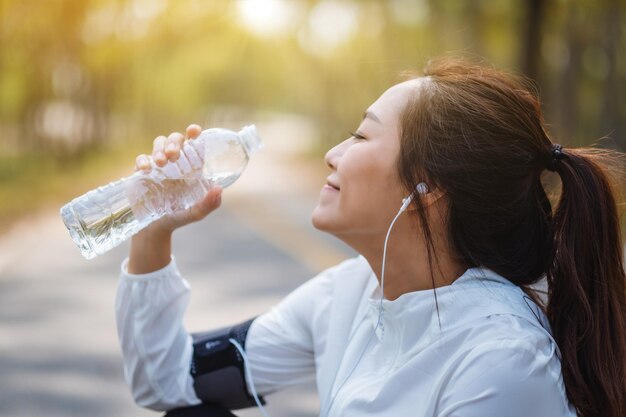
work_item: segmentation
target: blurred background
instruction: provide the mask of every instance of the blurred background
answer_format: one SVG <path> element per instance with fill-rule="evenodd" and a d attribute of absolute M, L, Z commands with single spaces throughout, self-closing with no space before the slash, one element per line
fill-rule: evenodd
<path fill-rule="evenodd" d="M 420 70 L 430 58 L 450 53 L 484 58 L 487 62 L 531 78 L 538 84 L 552 137 L 566 146 L 582 146 L 609 135 L 603 146 L 626 149 L 626 3 L 619 0 L 360 0 L 0 0 L 0 415 L 139 415 L 124 387 L 112 316 L 116 274 L 126 247 L 88 263 L 79 256 L 57 215 L 60 204 L 94 187 L 131 172 L 136 153 L 150 152 L 154 136 L 184 129 L 190 123 L 234 128 L 255 121 L 268 147 L 252 173 L 235 185 L 225 211 L 207 225 L 207 233 L 220 233 L 221 248 L 246 248 L 251 264 L 272 285 L 253 287 L 238 278 L 240 270 L 228 269 L 230 252 L 225 249 L 218 258 L 197 251 L 204 243 L 184 252 L 191 265 L 187 270 L 192 277 L 210 265 L 230 284 L 220 290 L 247 302 L 246 309 L 223 304 L 224 317 L 214 318 L 203 303 L 192 301 L 190 323 L 197 328 L 243 319 L 271 304 L 315 272 L 351 255 L 350 251 L 312 231 L 307 221 L 325 174 L 321 158 L 327 148 L 345 138 L 358 124 L 365 109 L 406 70 Z M 272 415 L 315 415 L 315 397 L 303 391 L 283 400 Z M 179 241 L 193 240 L 197 235 L 184 230 Z M 106 380 L 108 390 L 95 389 Z M 263 206 L 271 193 L 272 207 Z"/>
<path fill-rule="evenodd" d="M 214 126 L 236 113 L 238 120 L 278 119 L 305 130 L 306 143 L 298 149 L 316 156 L 357 126 L 363 110 L 399 77 L 400 70 L 421 69 L 429 58 L 451 52 L 478 55 L 494 65 L 527 75 L 538 83 L 553 136 L 560 142 L 575 147 L 609 134 L 617 148 L 624 148 L 626 128 L 626 29 L 626 3 L 618 0 L 401 0 L 375 1 L 251 0 L 0 0 L 0 218 L 3 223 L 41 203 L 42 198 L 67 197 L 87 186 L 84 182 L 72 191 L 76 177 L 95 185 L 94 172 L 111 167 L 111 162 L 127 165 L 134 163 L 134 152 L 149 151 L 153 137 L 186 127 L 191 121 Z M 296 128 L 292 141 L 298 141 Z"/>

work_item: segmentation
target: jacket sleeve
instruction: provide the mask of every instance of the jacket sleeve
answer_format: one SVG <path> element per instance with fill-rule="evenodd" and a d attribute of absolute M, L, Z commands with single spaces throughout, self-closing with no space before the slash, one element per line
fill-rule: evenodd
<path fill-rule="evenodd" d="M 249 356 L 250 367 L 255 385 L 259 393 L 263 395 L 311 380 L 315 376 L 316 364 L 324 350 L 328 327 L 332 288 L 331 272 L 325 271 L 301 285 L 270 310 L 257 318 L 251 325 L 246 342 L 246 350 Z"/>
<path fill-rule="evenodd" d="M 143 407 L 161 411 L 183 406 L 200 404 L 193 388 L 193 381 L 189 372 L 192 353 L 192 339 L 181 324 L 189 297 L 189 285 L 180 275 L 173 260 L 163 269 L 144 275 L 127 274 L 127 260 L 123 262 L 116 300 L 116 319 L 118 334 L 124 360 L 124 375 L 136 403 Z"/>
<path fill-rule="evenodd" d="M 127 261 L 123 262 L 116 302 L 116 318 L 118 333 L 124 359 L 124 371 L 126 382 L 130 387 L 135 401 L 138 405 L 155 410 L 167 410 L 179 407 L 200 404 L 200 400 L 195 393 L 190 368 L 193 351 L 193 340 L 183 326 L 183 316 L 188 302 L 190 289 L 188 283 L 180 276 L 173 259 L 170 264 L 161 270 L 146 275 L 133 275 L 126 272 Z M 316 335 L 323 334 L 328 321 L 325 312 L 330 304 L 330 278 L 323 273 L 299 287 L 272 309 L 256 318 L 248 330 L 245 345 L 250 373 L 257 391 L 261 396 L 310 379 L 315 371 Z"/>

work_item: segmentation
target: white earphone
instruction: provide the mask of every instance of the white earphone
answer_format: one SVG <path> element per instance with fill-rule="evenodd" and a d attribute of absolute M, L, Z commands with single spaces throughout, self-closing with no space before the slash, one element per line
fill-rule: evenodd
<path fill-rule="evenodd" d="M 364 348 L 361 354 L 346 377 L 332 396 L 324 412 L 320 415 L 325 417 L 333 404 L 337 394 L 351 376 L 363 357 L 377 330 L 381 327 L 381 332 L 384 336 L 383 317 L 384 311 L 383 304 L 384 294 L 385 272 L 387 249 L 388 240 L 392 229 L 396 221 L 410 204 L 416 192 L 421 195 L 427 194 L 429 191 L 427 184 L 423 182 L 419 182 L 416 186 L 413 192 L 402 200 L 403 204 L 389 226 L 386 237 L 384 242 L 380 282 L 380 288 L 379 311 L 377 323 Z M 333 381 L 332 386 L 334 387 L 336 381 Z"/>
<path fill-rule="evenodd" d="M 417 184 L 416 189 L 417 192 L 422 195 L 427 194 L 429 191 L 427 184 L 423 182 L 419 182 L 421 183 Z"/>
<path fill-rule="evenodd" d="M 403 203 L 401 207 L 400 212 L 402 212 L 406 210 L 411 202 L 414 196 L 415 192 L 416 192 L 421 195 L 427 194 L 429 191 L 427 184 L 423 182 L 421 182 L 417 184 L 417 185 L 414 192 L 402 200 Z"/>

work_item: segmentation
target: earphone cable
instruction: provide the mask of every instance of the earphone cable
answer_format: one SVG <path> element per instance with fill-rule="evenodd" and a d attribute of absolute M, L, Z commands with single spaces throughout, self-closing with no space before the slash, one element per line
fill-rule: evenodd
<path fill-rule="evenodd" d="M 256 403 L 264 417 L 269 417 L 260 400 L 257 393 L 252 376 L 248 360 L 247 355 L 243 348 L 237 340 L 230 338 L 229 342 L 234 345 L 239 352 L 242 356 L 244 363 L 244 368 L 246 375 L 246 379 L 248 384 L 248 388 L 251 392 L 253 396 Z"/>
<path fill-rule="evenodd" d="M 377 323 L 364 348 L 359 357 L 346 377 L 341 384 L 336 390 L 324 412 L 321 416 L 327 416 L 335 400 L 337 395 L 354 372 L 364 355 L 378 329 L 382 324 L 384 310 L 383 306 L 384 292 L 384 276 L 388 241 L 393 227 L 396 221 L 408 206 L 412 198 L 412 194 L 408 199 L 403 200 L 403 204 L 402 206 L 390 224 L 386 236 L 384 243 L 383 254 L 381 269 L 381 284 L 380 282 L 381 291 L 379 303 L 379 309 Z M 384 337 L 384 326 L 383 324 L 381 338 Z"/>
<path fill-rule="evenodd" d="M 395 223 L 400 216 L 404 211 L 408 204 L 405 203 L 395 216 L 390 225 L 385 239 L 383 251 L 383 255 L 381 269 L 381 291 L 379 303 L 379 315 L 377 323 L 375 330 L 376 331 L 379 325 L 382 324 L 382 319 L 384 312 L 383 304 L 384 296 L 384 286 L 385 270 L 387 250 L 388 241 L 393 227 Z M 382 330 L 384 336 L 384 325 Z"/>

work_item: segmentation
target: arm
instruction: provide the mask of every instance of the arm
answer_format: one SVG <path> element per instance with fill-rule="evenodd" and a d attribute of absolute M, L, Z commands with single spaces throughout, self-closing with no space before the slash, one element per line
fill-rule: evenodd
<path fill-rule="evenodd" d="M 138 405 L 156 410 L 165 410 L 180 406 L 197 404 L 201 402 L 195 395 L 189 375 L 189 363 L 192 354 L 190 337 L 182 326 L 182 320 L 189 296 L 189 287 L 179 274 L 173 261 L 164 268 L 147 274 L 135 275 L 127 272 L 128 262 L 124 262 L 116 299 L 116 318 L 118 333 L 124 359 L 124 372 L 126 380 Z"/>
<path fill-rule="evenodd" d="M 137 405 L 156 410 L 168 410 L 179 407 L 195 405 L 205 401 L 233 409 L 254 406 L 254 399 L 247 393 L 241 357 L 228 340 L 232 338 L 245 347 L 247 331 L 252 321 L 235 326 L 201 334 L 189 335 L 181 323 L 188 301 L 190 289 L 187 283 L 179 274 L 173 259 L 165 268 L 148 274 L 138 275 L 125 272 L 126 262 L 122 265 L 122 275 L 118 289 L 116 312 L 119 337 L 124 358 L 125 376 Z"/>
<path fill-rule="evenodd" d="M 129 260 L 124 263 L 116 303 L 116 316 L 119 336 L 125 361 L 125 376 L 132 389 L 136 402 L 142 406 L 161 410 L 180 405 L 191 405 L 199 402 L 190 386 L 187 376 L 180 371 L 185 368 L 187 375 L 191 349 L 190 338 L 181 324 L 188 297 L 189 287 L 179 274 L 171 258 L 171 235 L 177 228 L 202 219 L 221 204 L 221 189 L 217 187 L 208 191 L 204 198 L 188 209 L 165 216 L 144 229 L 132 238 Z M 168 162 L 177 160 L 185 138 L 193 139 L 200 134 L 201 128 L 195 124 L 187 127 L 186 136 L 179 133 L 172 133 L 168 137 L 160 136 L 154 140 L 152 158 L 156 165 L 163 166 Z M 150 156 L 138 155 L 135 169 L 151 170 Z"/>
<path fill-rule="evenodd" d="M 145 274 L 162 269 L 170 263 L 171 245 L 171 236 L 176 229 L 188 224 L 201 220 L 221 205 L 221 190 L 218 186 L 209 190 L 205 196 L 193 206 L 187 210 L 183 210 L 163 217 L 142 230 L 132 238 L 128 266 L 128 272 L 132 274 Z M 158 166 L 163 167 L 170 161 L 175 161 L 179 159 L 181 149 L 186 139 L 192 140 L 198 137 L 202 130 L 200 126 L 193 124 L 186 129 L 186 135 L 176 132 L 172 133 L 168 137 L 160 136 L 154 139 L 152 157 L 143 154 L 136 156 L 136 170 L 150 171 L 151 167 L 151 159 Z"/>
<path fill-rule="evenodd" d="M 171 255 L 171 244 L 172 236 L 171 232 L 157 230 L 151 233 L 147 230 L 145 230 L 132 237 L 131 242 L 128 266 L 128 272 L 134 274 L 144 274 L 159 270 L 166 267 L 170 263 Z"/>
<path fill-rule="evenodd" d="M 242 363 L 224 363 L 206 352 L 207 344 L 215 346 L 215 340 L 205 339 L 216 335 L 197 335 L 195 342 L 182 326 L 182 318 L 187 304 L 189 287 L 179 274 L 171 257 L 171 234 L 176 228 L 200 219 L 219 206 L 221 190 L 209 190 L 204 199 L 188 210 L 163 217 L 132 238 L 129 260 L 123 265 L 116 306 L 118 331 L 125 362 L 125 376 L 137 403 L 144 407 L 160 410 L 198 404 L 201 400 L 217 402 L 216 398 L 223 398 L 230 407 L 237 407 L 242 404 L 239 400 L 231 402 L 227 395 L 246 386 L 239 382 L 223 384 L 206 374 L 233 366 L 242 374 Z M 309 327 L 311 313 L 302 309 L 303 301 L 285 303 L 255 321 L 250 328 L 250 339 L 259 343 L 245 346 L 249 356 L 254 380 L 259 379 L 259 392 L 266 393 L 294 383 L 313 374 L 314 364 Z M 184 138 L 179 134 L 172 134 L 169 138 L 161 137 L 155 139 L 152 159 L 158 164 L 165 164 L 165 158 L 175 158 L 178 154 L 165 152 L 172 144 L 179 149 Z M 150 169 L 148 157 L 141 155 L 137 158 L 137 169 Z M 228 352 L 229 359 L 239 357 L 231 345 L 222 345 Z M 244 399 L 250 395 L 245 391 Z"/>
<path fill-rule="evenodd" d="M 331 282 L 328 274 L 322 274 L 302 285 L 271 310 L 254 320 L 240 325 L 201 334 L 189 335 L 181 324 L 189 295 L 189 286 L 181 276 L 173 260 L 165 268 L 148 274 L 140 275 L 129 274 L 125 269 L 127 262 L 123 264 L 116 305 L 118 332 L 124 356 L 125 376 L 137 405 L 157 410 L 164 410 L 198 404 L 202 401 L 212 402 L 233 409 L 255 405 L 247 389 L 242 359 L 228 340 L 233 337 L 244 347 L 249 359 L 250 369 L 257 391 L 262 395 L 308 380 L 314 375 L 315 368 L 313 332 L 323 333 L 322 327 L 327 325 L 325 312 L 330 302 Z"/>

